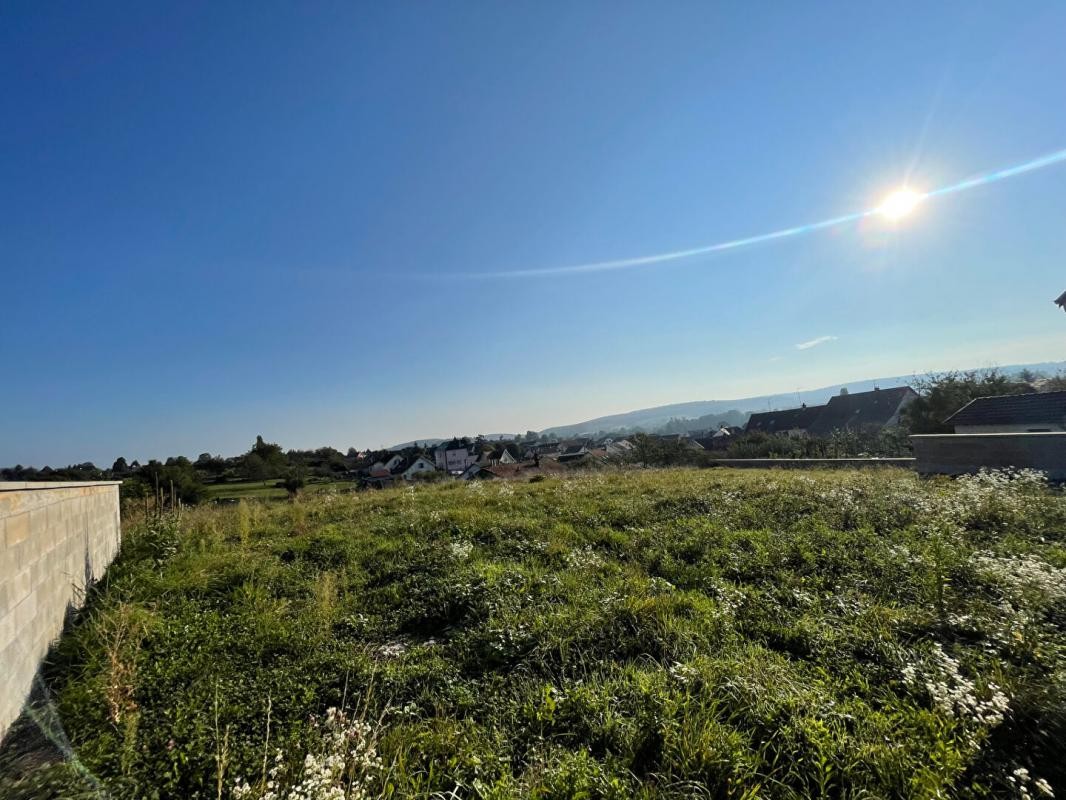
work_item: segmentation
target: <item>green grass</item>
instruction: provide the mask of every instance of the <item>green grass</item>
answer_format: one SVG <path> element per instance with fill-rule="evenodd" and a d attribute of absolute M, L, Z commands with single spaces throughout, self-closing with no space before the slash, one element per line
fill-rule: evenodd
<path fill-rule="evenodd" d="M 219 483 L 206 485 L 208 500 L 229 500 L 250 499 L 282 500 L 287 499 L 288 495 L 285 489 L 276 487 L 277 479 L 271 479 L 264 481 L 246 481 Z M 354 488 L 355 484 L 351 482 L 323 481 L 311 482 L 300 491 L 305 494 L 313 494 L 317 492 L 328 490 L 341 491 Z"/>
<path fill-rule="evenodd" d="M 904 472 L 674 471 L 603 474 L 530 483 L 444 484 L 357 494 L 322 492 L 291 503 L 202 508 L 130 531 L 105 584 L 56 651 L 47 677 L 60 716 L 79 760 L 116 797 L 232 797 L 238 780 L 249 782 L 245 797 L 269 797 L 264 781 L 272 771 L 278 798 L 304 778 L 303 760 L 338 751 L 334 780 L 352 797 L 738 797 L 967 797 L 1040 796 L 1038 778 L 1063 793 L 1066 691 L 1066 499 L 1029 478 L 923 482 Z M 7 784 L 11 797 L 62 778 L 71 797 L 77 780 L 62 766 Z M 356 722 L 320 721 L 329 707 L 345 708 Z"/>

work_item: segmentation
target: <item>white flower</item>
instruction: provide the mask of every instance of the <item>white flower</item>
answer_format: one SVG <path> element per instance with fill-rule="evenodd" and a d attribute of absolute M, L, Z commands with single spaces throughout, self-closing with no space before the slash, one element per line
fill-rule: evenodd
<path fill-rule="evenodd" d="M 454 541 L 449 544 L 449 550 L 452 556 L 460 560 L 464 560 L 469 557 L 473 550 L 473 543 L 462 541 Z"/>

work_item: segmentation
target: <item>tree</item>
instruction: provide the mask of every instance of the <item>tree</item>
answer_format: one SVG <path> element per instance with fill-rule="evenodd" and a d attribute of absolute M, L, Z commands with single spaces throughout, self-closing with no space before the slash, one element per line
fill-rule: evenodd
<path fill-rule="evenodd" d="M 283 480 L 279 482 L 279 486 L 287 491 L 290 500 L 295 500 L 299 491 L 307 484 L 302 470 L 296 469 L 290 469 L 287 473 Z"/>
<path fill-rule="evenodd" d="M 658 451 L 658 441 L 647 434 L 643 433 L 637 433 L 630 440 L 634 447 L 633 452 L 634 460 L 645 467 L 649 466 L 657 461 Z"/>
<path fill-rule="evenodd" d="M 137 471 L 136 478 L 152 488 L 152 493 L 158 488 L 166 504 L 174 507 L 179 499 L 186 504 L 194 504 L 206 497 L 206 489 L 200 481 L 197 473 L 186 457 L 170 458 L 167 464 L 162 464 L 157 460 L 152 460 Z"/>
<path fill-rule="evenodd" d="M 226 468 L 226 461 L 220 456 L 213 456 L 209 453 L 205 452 L 200 454 L 194 463 L 194 467 L 201 472 L 216 478 L 222 475 Z"/>
<path fill-rule="evenodd" d="M 113 464 L 111 468 L 112 474 L 118 476 L 129 474 L 130 469 L 124 457 L 118 457 Z"/>
<path fill-rule="evenodd" d="M 1061 372 L 1048 378 L 1041 383 L 1039 387 L 1040 392 L 1062 391 L 1066 390 L 1066 373 Z"/>
<path fill-rule="evenodd" d="M 951 372 L 930 376 L 915 383 L 919 396 L 905 407 L 901 413 L 901 424 L 910 434 L 951 433 L 953 428 L 945 424 L 945 420 L 972 400 L 980 397 L 1026 393 L 1032 391 L 1030 384 L 1012 378 L 995 369 L 984 371 Z"/>
<path fill-rule="evenodd" d="M 245 455 L 241 467 L 241 474 L 245 479 L 253 481 L 263 481 L 269 479 L 272 475 L 270 468 L 263 458 L 254 452 L 251 452 Z"/>
<path fill-rule="evenodd" d="M 263 441 L 263 437 L 259 434 L 254 445 L 243 459 L 242 472 L 247 476 L 249 472 L 263 476 L 259 478 L 249 478 L 253 480 L 263 480 L 281 475 L 289 465 L 288 460 L 280 445 Z"/>

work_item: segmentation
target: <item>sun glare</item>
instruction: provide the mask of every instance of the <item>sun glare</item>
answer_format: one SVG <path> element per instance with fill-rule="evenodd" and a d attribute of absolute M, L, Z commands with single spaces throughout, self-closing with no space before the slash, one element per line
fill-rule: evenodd
<path fill-rule="evenodd" d="M 900 189 L 887 196 L 878 210 L 881 214 L 890 219 L 895 220 L 901 219 L 911 213 L 924 197 L 924 195 L 908 189 Z"/>

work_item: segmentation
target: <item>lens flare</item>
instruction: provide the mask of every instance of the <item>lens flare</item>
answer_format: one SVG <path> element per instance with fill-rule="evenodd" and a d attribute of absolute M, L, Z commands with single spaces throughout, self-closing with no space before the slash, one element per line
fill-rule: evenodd
<path fill-rule="evenodd" d="M 888 195 L 878 210 L 884 216 L 892 220 L 898 220 L 910 214 L 924 198 L 923 194 L 907 189 L 900 189 Z"/>
<path fill-rule="evenodd" d="M 881 216 L 891 220 L 898 220 L 914 210 L 922 201 L 960 192 L 1058 164 L 1066 161 L 1066 148 L 1017 165 L 986 173 L 923 193 L 902 189 L 890 194 L 881 205 L 875 208 L 850 213 L 817 222 L 782 229 L 763 234 L 687 249 L 637 257 L 573 265 L 504 271 L 440 274 L 431 277 L 474 280 L 543 277 L 547 276 L 576 274 L 644 267 L 751 246 L 854 223 L 870 217 Z"/>

